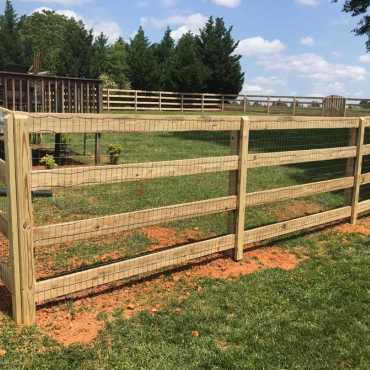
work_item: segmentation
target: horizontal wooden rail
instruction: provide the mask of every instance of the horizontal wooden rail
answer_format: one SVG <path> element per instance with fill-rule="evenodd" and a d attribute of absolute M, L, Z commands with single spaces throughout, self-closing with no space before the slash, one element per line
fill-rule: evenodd
<path fill-rule="evenodd" d="M 182 246 L 129 260 L 127 260 L 88 270 L 79 272 L 64 276 L 37 282 L 36 287 L 35 297 L 38 304 L 58 297 L 63 296 L 101 285 L 156 271 L 176 265 L 179 265 L 195 259 L 232 249 L 234 247 L 235 235 L 230 235 L 225 236 Z"/>
<path fill-rule="evenodd" d="M 339 159 L 352 158 L 356 156 L 357 150 L 355 146 L 343 147 L 324 149 L 318 149 L 304 150 L 280 152 L 275 152 L 252 154 L 248 155 L 248 167 L 250 168 L 274 166 L 281 165 L 305 163 L 310 162 L 332 160 Z"/>
<path fill-rule="evenodd" d="M 225 197 L 158 208 L 120 214 L 75 221 L 51 225 L 35 227 L 33 232 L 34 238 L 34 245 L 38 247 L 93 238 L 116 233 L 133 230 L 153 225 L 191 218 L 232 211 L 236 209 L 236 196 Z M 354 182 L 353 177 L 336 179 L 306 184 L 251 193 L 246 194 L 246 206 L 254 206 L 308 196 L 315 194 L 346 189 L 352 187 Z"/>
<path fill-rule="evenodd" d="M 255 243 L 271 239 L 299 231 L 341 220 L 351 216 L 351 206 L 336 209 L 295 219 L 250 230 L 245 232 L 245 239 L 247 244 Z"/>
<path fill-rule="evenodd" d="M 358 211 L 359 213 L 363 213 L 369 211 L 370 211 L 370 200 L 364 200 L 366 201 L 359 202 L 358 205 Z"/>
<path fill-rule="evenodd" d="M 317 182 L 300 185 L 285 187 L 247 194 L 247 206 L 253 206 L 282 201 L 309 196 L 316 194 L 329 192 L 347 189 L 353 187 L 354 183 L 354 177 L 345 177 L 347 178 L 342 178 L 331 180 Z"/>
<path fill-rule="evenodd" d="M 94 166 L 84 167 L 64 168 L 49 170 L 32 171 L 32 187 L 33 189 L 100 184 L 133 181 L 166 177 L 190 175 L 217 172 L 237 170 L 238 166 L 238 156 L 226 156 L 222 157 L 215 157 L 194 159 L 156 162 L 139 163 L 111 166 Z"/>
<path fill-rule="evenodd" d="M 236 131 L 240 130 L 240 117 L 235 116 L 222 117 L 213 115 L 185 116 L 178 116 L 164 115 L 160 116 L 137 114 L 133 115 L 109 114 L 90 114 L 68 113 L 61 114 L 51 113 L 32 113 L 28 122 L 28 129 L 32 132 L 80 133 L 113 132 L 165 132 L 208 131 Z M 250 130 L 254 131 L 267 130 L 290 130 L 356 128 L 360 126 L 358 118 L 342 117 L 315 117 L 283 116 L 279 117 L 269 116 L 250 116 Z"/>
<path fill-rule="evenodd" d="M 34 228 L 34 245 L 37 247 L 72 241 L 92 238 L 131 230 L 163 223 L 203 216 L 235 210 L 236 206 L 236 196 L 226 197 L 165 207 L 102 217 L 38 227 Z"/>
<path fill-rule="evenodd" d="M 137 115 L 125 116 L 113 114 L 38 114 L 29 114 L 28 126 L 29 132 L 85 133 L 108 132 L 176 132 L 199 131 L 235 131 L 240 130 L 240 117 L 229 118 L 211 117 L 191 117 L 187 116 L 181 117 L 167 116 L 161 117 L 155 116 Z"/>
<path fill-rule="evenodd" d="M 2 281 L 9 291 L 10 292 L 12 291 L 11 280 L 10 270 L 7 264 L 3 263 L 0 263 L 0 280 Z"/>
<path fill-rule="evenodd" d="M 0 159 L 0 182 L 5 183 L 6 183 L 6 162 L 4 160 Z"/>

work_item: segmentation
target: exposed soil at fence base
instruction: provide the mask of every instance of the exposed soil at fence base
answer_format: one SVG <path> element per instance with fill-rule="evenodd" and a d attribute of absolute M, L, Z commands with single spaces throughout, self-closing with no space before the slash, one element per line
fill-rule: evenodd
<path fill-rule="evenodd" d="M 245 252 L 244 261 L 235 262 L 230 258 L 221 255 L 215 256 L 213 260 L 193 265 L 169 274 L 162 274 L 115 290 L 108 293 L 84 298 L 65 304 L 42 308 L 37 312 L 37 323 L 41 330 L 48 334 L 53 336 L 56 340 L 65 345 L 76 343 L 88 344 L 95 339 L 98 333 L 104 326 L 105 322 L 99 319 L 99 313 L 105 312 L 105 316 L 110 317 L 112 313 L 118 309 L 122 309 L 124 317 L 129 318 L 146 310 L 149 314 L 154 315 L 172 300 L 179 302 L 186 300 L 193 291 L 202 289 L 199 283 L 199 278 L 211 278 L 222 279 L 235 278 L 257 272 L 264 269 L 275 268 L 290 270 L 295 269 L 301 260 L 297 256 L 277 247 L 267 247 Z"/>

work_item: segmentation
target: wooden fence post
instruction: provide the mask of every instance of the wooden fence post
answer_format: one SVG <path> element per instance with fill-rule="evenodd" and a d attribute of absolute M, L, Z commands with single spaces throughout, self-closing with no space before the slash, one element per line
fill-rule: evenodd
<path fill-rule="evenodd" d="M 237 262 L 243 259 L 244 245 L 245 223 L 246 202 L 247 182 L 247 162 L 249 147 L 249 117 L 242 117 L 241 121 L 241 125 L 239 139 L 239 166 L 237 188 L 237 203 L 235 235 L 235 250 L 234 257 Z"/>
<path fill-rule="evenodd" d="M 352 202 L 352 207 L 351 222 L 354 226 L 357 222 L 358 214 L 358 206 L 360 193 L 361 181 L 362 170 L 363 158 L 363 149 L 365 134 L 365 127 L 366 119 L 361 117 L 360 122 L 359 129 L 357 137 L 357 150 L 355 170 L 354 177 L 354 184 Z"/>
<path fill-rule="evenodd" d="M 270 112 L 270 97 L 268 97 L 267 100 L 267 113 L 269 116 Z"/>
<path fill-rule="evenodd" d="M 222 99 L 221 111 L 224 112 L 225 108 L 225 97 L 223 94 Z"/>
<path fill-rule="evenodd" d="M 296 114 L 297 102 L 295 96 L 293 99 L 293 111 L 292 115 L 295 116 Z"/>
<path fill-rule="evenodd" d="M 107 89 L 107 109 L 109 113 L 110 111 L 110 89 Z"/>
<path fill-rule="evenodd" d="M 202 94 L 201 97 L 201 111 L 204 112 L 204 94 Z"/>
<path fill-rule="evenodd" d="M 162 92 L 159 92 L 159 111 L 162 111 Z"/>
<path fill-rule="evenodd" d="M 136 89 L 135 91 L 135 112 L 137 112 L 138 108 L 138 93 Z"/>
<path fill-rule="evenodd" d="M 11 284 L 12 306 L 12 312 L 13 318 L 17 325 L 23 324 L 22 309 L 21 287 L 20 278 L 19 254 L 18 231 L 18 224 L 16 190 L 16 185 L 15 181 L 16 177 L 15 161 L 14 156 L 15 151 L 14 144 L 14 114 L 8 114 L 5 118 L 4 132 L 5 138 L 4 142 L 7 173 L 6 174 L 6 184 L 8 196 L 8 220 L 9 254 L 9 264 L 11 271 Z"/>
<path fill-rule="evenodd" d="M 27 129 L 26 124 L 28 117 L 25 115 L 15 114 L 13 124 L 14 167 L 15 171 L 9 171 L 10 175 L 15 177 L 10 178 L 9 184 L 15 183 L 15 188 L 10 188 L 9 193 L 15 192 L 15 204 L 13 195 L 11 201 L 11 206 L 16 205 L 16 209 L 11 208 L 11 213 L 16 213 L 16 217 L 12 214 L 12 224 L 11 229 L 17 233 L 13 235 L 13 249 L 18 248 L 18 261 L 14 260 L 14 267 L 18 262 L 19 270 L 19 279 L 21 302 L 21 324 L 28 326 L 35 324 L 36 309 L 35 304 L 35 279 L 34 262 L 33 239 L 32 231 L 33 229 L 33 216 L 31 190 L 31 152 L 29 142 L 29 133 Z M 14 244 L 15 238 L 18 240 L 18 245 Z M 9 135 L 9 143 L 12 139 Z"/>

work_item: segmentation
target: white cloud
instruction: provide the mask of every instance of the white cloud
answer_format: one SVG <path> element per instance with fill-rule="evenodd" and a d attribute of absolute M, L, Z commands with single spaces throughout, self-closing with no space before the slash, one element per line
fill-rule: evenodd
<path fill-rule="evenodd" d="M 259 60 L 259 63 L 270 70 L 278 70 L 284 72 L 284 71 L 300 77 L 308 78 L 314 81 L 330 83 L 337 82 L 341 80 L 363 81 L 368 75 L 366 69 L 360 66 L 330 63 L 318 54 L 309 53 L 295 55 L 277 56 L 271 59 L 265 58 Z"/>
<path fill-rule="evenodd" d="M 243 87 L 242 92 L 244 94 L 259 95 L 257 94 L 266 95 L 271 95 L 278 94 L 280 89 L 285 86 L 286 86 L 286 82 L 279 78 L 275 76 L 269 76 L 267 77 L 263 76 L 259 76 L 245 83 Z"/>
<path fill-rule="evenodd" d="M 276 54 L 281 52 L 285 49 L 285 45 L 281 41 L 277 39 L 270 41 L 266 40 L 259 36 L 256 37 L 248 38 L 241 40 L 237 49 L 235 53 L 245 56 L 258 56 Z"/>
<path fill-rule="evenodd" d="M 217 5 L 218 5 L 229 8 L 235 8 L 241 5 L 241 0 L 210 0 Z"/>
<path fill-rule="evenodd" d="M 303 6 L 314 7 L 318 6 L 320 4 L 320 0 L 296 0 L 297 3 Z"/>
<path fill-rule="evenodd" d="M 308 36 L 306 36 L 301 38 L 300 43 L 305 46 L 313 46 L 315 45 L 315 41 L 312 37 Z"/>
<path fill-rule="evenodd" d="M 75 11 L 68 9 L 55 10 L 45 7 L 34 9 L 33 13 L 37 12 L 48 11 L 54 11 L 58 14 L 63 15 L 69 18 L 73 18 L 84 23 L 88 29 L 92 28 L 93 30 L 94 36 L 98 36 L 103 32 L 108 38 L 109 42 L 114 42 L 122 35 L 122 31 L 118 23 L 108 20 L 102 20 L 86 18 L 78 15 Z"/>
<path fill-rule="evenodd" d="M 196 13 L 188 16 L 173 16 L 166 18 L 161 19 L 152 17 L 148 18 L 141 18 L 141 25 L 145 27 L 151 27 L 155 28 L 160 29 L 164 28 L 168 26 L 174 26 L 177 28 L 172 31 L 172 36 L 176 41 L 184 34 L 190 31 L 195 34 L 199 33 L 199 29 L 203 27 L 209 18 L 200 13 Z"/>
<path fill-rule="evenodd" d="M 177 0 L 161 0 L 162 5 L 165 7 L 173 7 L 177 4 Z"/>
<path fill-rule="evenodd" d="M 370 54 L 363 54 L 365 55 L 361 55 L 359 58 L 359 61 L 362 63 L 366 64 L 370 64 Z"/>

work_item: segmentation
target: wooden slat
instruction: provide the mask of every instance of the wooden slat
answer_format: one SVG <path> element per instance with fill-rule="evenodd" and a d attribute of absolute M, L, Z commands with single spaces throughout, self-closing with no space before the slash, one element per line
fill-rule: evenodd
<path fill-rule="evenodd" d="M 300 150 L 296 151 L 276 152 L 253 154 L 248 155 L 248 168 L 273 166 L 290 164 L 294 164 L 318 161 L 341 159 L 355 157 L 357 151 L 355 146 L 353 147 L 344 147 L 324 149 Z"/>
<path fill-rule="evenodd" d="M 43 281 L 36 282 L 36 302 L 41 303 L 48 300 L 66 295 L 112 282 L 144 274 L 188 262 L 195 259 L 223 251 L 233 249 L 236 235 L 228 235 L 222 237 L 195 243 L 148 255 L 80 272 Z"/>
<path fill-rule="evenodd" d="M 0 159 L 0 182 L 1 182 L 5 183 L 6 181 L 6 162 L 4 160 Z"/>
<path fill-rule="evenodd" d="M 35 247 L 86 239 L 132 230 L 157 224 L 203 216 L 231 211 L 236 209 L 236 196 L 227 197 L 214 199 L 152 209 L 96 218 L 38 227 L 34 228 L 34 243 Z"/>
<path fill-rule="evenodd" d="M 361 185 L 369 184 L 370 182 L 370 173 L 364 173 L 366 174 L 362 174 L 361 179 Z"/>
<path fill-rule="evenodd" d="M 247 244 L 254 243 L 271 239 L 284 235 L 322 225 L 347 218 L 351 217 L 351 206 L 341 208 L 304 217 L 291 220 L 246 231 L 245 234 L 245 239 Z"/>
<path fill-rule="evenodd" d="M 320 193 L 330 192 L 334 191 L 347 189 L 353 187 L 355 178 L 351 177 L 350 177 L 336 179 L 299 185 L 275 189 L 252 193 L 248 193 L 246 201 L 248 206 L 254 206 L 297 198 L 304 197 Z"/>
<path fill-rule="evenodd" d="M 162 177 L 192 175 L 206 173 L 235 170 L 238 168 L 238 156 L 227 156 L 223 157 L 217 157 L 182 160 L 155 162 L 110 166 L 98 166 L 67 168 L 48 170 L 32 171 L 32 189 L 98 184 L 133 181 L 148 179 L 152 179 Z"/>
<path fill-rule="evenodd" d="M 125 116 L 113 114 L 54 114 L 31 114 L 28 124 L 30 132 L 48 132 L 69 133 L 124 132 L 175 132 L 198 131 L 232 131 L 240 129 L 240 119 L 237 120 L 229 118 L 211 117 L 186 117 L 163 116 L 159 119 L 158 116 Z"/>
<path fill-rule="evenodd" d="M 359 214 L 362 213 L 366 212 L 370 210 L 370 200 L 366 200 L 366 201 L 359 202 L 358 205 L 358 212 Z"/>
<path fill-rule="evenodd" d="M 352 203 L 352 209 L 351 222 L 354 226 L 357 222 L 358 214 L 358 206 L 360 194 L 361 180 L 362 169 L 363 159 L 363 149 L 365 137 L 365 118 L 360 118 L 360 124 L 357 137 L 357 153 L 355 166 L 354 177 L 354 183 Z"/>
<path fill-rule="evenodd" d="M 237 194 L 237 199 L 236 226 L 235 231 L 236 237 L 235 244 L 234 259 L 238 261 L 242 260 L 243 256 L 244 238 L 245 218 L 246 208 L 246 192 L 247 180 L 248 164 L 249 136 L 250 133 L 249 128 L 249 117 L 243 117 L 241 121 L 241 126 L 239 142 L 239 167 L 238 171 Z"/>
<path fill-rule="evenodd" d="M 3 263 L 0 263 L 0 279 L 11 293 L 12 289 L 11 278 L 11 273 L 9 268 L 7 264 Z"/>

